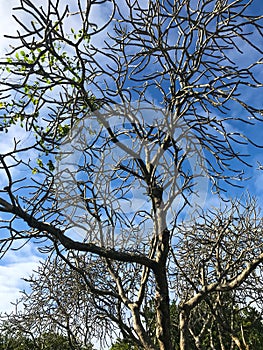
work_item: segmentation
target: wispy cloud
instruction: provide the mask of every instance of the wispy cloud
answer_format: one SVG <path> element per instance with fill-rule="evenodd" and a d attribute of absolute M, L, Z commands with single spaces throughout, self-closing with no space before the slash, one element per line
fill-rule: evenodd
<path fill-rule="evenodd" d="M 36 252 L 32 246 L 33 245 L 28 244 L 20 250 L 16 251 L 10 251 L 0 262 L 0 313 L 9 312 L 14 311 L 14 305 L 10 304 L 14 302 L 21 297 L 20 291 L 28 288 L 28 284 L 21 278 L 25 278 L 32 274 L 33 270 L 37 269 L 40 259 Z"/>
<path fill-rule="evenodd" d="M 6 34 L 10 34 L 12 35 L 16 33 L 17 28 L 15 24 L 14 20 L 12 17 L 12 8 L 20 4 L 18 0 L 10 0 L 8 1 L 1 1 L 0 4 L 0 12 L 1 16 L 0 27 L 0 57 L 3 57 L 8 50 L 8 47 L 10 43 L 9 39 L 5 38 L 4 35 Z"/>

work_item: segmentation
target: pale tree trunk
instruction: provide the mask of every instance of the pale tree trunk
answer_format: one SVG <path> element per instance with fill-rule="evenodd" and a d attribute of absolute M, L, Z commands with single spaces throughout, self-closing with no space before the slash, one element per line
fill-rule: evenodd
<path fill-rule="evenodd" d="M 134 328 L 145 350 L 157 350 L 157 349 L 154 345 L 149 337 L 145 331 L 144 328 L 141 323 L 140 316 L 138 308 L 133 308 L 132 311 L 134 324 Z"/>
<path fill-rule="evenodd" d="M 188 328 L 188 324 L 190 312 L 190 308 L 187 306 L 185 304 L 181 310 L 179 320 L 180 340 L 180 350 L 191 350 L 190 347 L 189 341 L 190 337 L 190 333 Z"/>

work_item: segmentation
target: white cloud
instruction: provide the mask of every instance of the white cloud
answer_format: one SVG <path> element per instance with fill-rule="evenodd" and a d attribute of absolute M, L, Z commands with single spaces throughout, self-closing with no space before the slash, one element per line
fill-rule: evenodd
<path fill-rule="evenodd" d="M 37 268 L 39 258 L 35 253 L 32 246 L 28 245 L 18 251 L 9 251 L 5 257 L 0 260 L 0 312 L 11 312 L 15 307 L 10 303 L 16 301 L 20 296 L 19 290 L 26 288 L 26 283 L 20 278 L 27 277 L 31 274 L 33 270 Z M 3 58 L 5 54 L 9 51 L 9 45 L 11 44 L 11 40 L 4 37 L 5 33 L 11 35 L 15 34 L 18 26 L 12 17 L 12 8 L 19 5 L 19 0 L 9 0 L 7 1 L 0 1 L 0 8 L 1 17 L 0 26 L 0 58 Z M 2 154 L 12 150 L 14 145 L 14 138 L 19 139 L 25 139 L 26 133 L 20 126 L 16 126 L 12 128 L 8 134 L 1 132 L 0 137 L 0 148 Z M 3 176 L 4 174 L 0 172 L 0 188 L 7 183 Z M 6 160 L 9 162 L 12 160 Z"/>
<path fill-rule="evenodd" d="M 8 47 L 10 43 L 10 40 L 4 37 L 4 35 L 9 34 L 15 34 L 16 30 L 16 26 L 13 18 L 12 17 L 12 8 L 18 5 L 20 1 L 16 0 L 10 0 L 6 1 L 1 1 L 0 4 L 1 21 L 0 22 L 0 57 L 3 57 L 6 52 L 8 51 Z"/>
<path fill-rule="evenodd" d="M 35 253 L 32 245 L 28 244 L 20 250 L 16 251 L 9 251 L 5 257 L 0 261 L 0 313 L 9 312 L 13 311 L 15 306 L 10 303 L 14 302 L 21 297 L 20 292 L 21 290 L 29 288 L 29 284 L 21 279 L 27 277 L 33 273 L 33 270 L 37 270 L 39 264 L 40 258 Z"/>

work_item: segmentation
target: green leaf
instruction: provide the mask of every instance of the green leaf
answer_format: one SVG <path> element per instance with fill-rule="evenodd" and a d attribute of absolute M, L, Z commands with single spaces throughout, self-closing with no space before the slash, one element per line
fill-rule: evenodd
<path fill-rule="evenodd" d="M 37 162 L 38 166 L 42 168 L 43 167 L 43 163 L 41 159 L 39 158 L 38 157 Z"/>
<path fill-rule="evenodd" d="M 50 159 L 47 164 L 49 171 L 51 171 L 51 172 L 55 170 L 55 167 L 52 161 Z"/>
<path fill-rule="evenodd" d="M 60 137 L 64 137 L 65 136 L 69 133 L 70 130 L 70 126 L 66 124 L 67 125 L 59 125 L 58 129 L 59 135 Z"/>

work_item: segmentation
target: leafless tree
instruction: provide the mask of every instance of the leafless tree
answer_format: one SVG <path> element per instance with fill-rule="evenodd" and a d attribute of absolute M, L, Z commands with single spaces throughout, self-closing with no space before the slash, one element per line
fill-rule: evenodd
<path fill-rule="evenodd" d="M 180 236 L 176 252 L 173 256 L 174 275 L 176 275 L 175 284 L 182 308 L 180 328 L 181 333 L 187 332 L 185 336 L 181 336 L 182 340 L 190 339 L 190 333 L 194 335 L 197 345 L 207 331 L 207 324 L 214 320 L 221 333 L 223 345 L 225 336 L 229 334 L 238 349 L 247 349 L 245 339 L 237 335 L 242 333 L 233 320 L 242 309 L 252 305 L 262 312 L 262 272 L 259 266 L 262 258 L 262 219 L 254 199 L 249 199 L 242 204 L 241 200 L 233 202 L 228 206 L 204 213 L 194 224 L 179 226 Z M 200 334 L 193 334 L 188 321 L 192 318 L 202 324 L 204 328 L 200 328 Z M 202 321 L 196 317 L 196 306 L 200 307 L 203 302 L 206 306 L 201 308 Z"/>
<path fill-rule="evenodd" d="M 92 338 L 94 341 L 103 337 L 101 333 L 113 328 L 107 324 L 107 319 L 99 317 L 99 308 L 94 309 L 95 303 L 92 302 L 93 295 L 89 291 L 85 282 L 85 274 L 79 274 L 75 269 L 71 269 L 63 259 L 56 257 L 53 260 L 50 256 L 46 261 L 41 263 L 38 269 L 30 278 L 26 279 L 30 286 L 30 292 L 23 291 L 20 299 L 16 301 L 14 311 L 9 314 L 2 314 L 0 328 L 2 334 L 9 333 L 14 337 L 22 334 L 31 339 L 42 349 L 39 339 L 43 339 L 43 334 L 59 334 L 67 337 L 70 348 L 75 350 L 80 349 L 89 348 Z M 78 257 L 79 263 L 87 264 L 83 257 Z M 70 261 L 74 258 L 70 252 L 66 259 Z M 99 294 L 97 297 L 97 303 L 99 303 Z M 100 303 L 106 303 L 102 299 Z"/>
<path fill-rule="evenodd" d="M 182 217 L 193 215 L 203 191 L 211 189 L 219 194 L 229 185 L 237 186 L 246 176 L 244 169 L 248 165 L 245 152 L 247 145 L 256 145 L 250 137 L 250 127 L 259 125 L 262 115 L 257 101 L 246 98 L 253 91 L 263 91 L 258 76 L 261 61 L 262 15 L 252 15 L 253 6 L 260 1 L 228 0 L 131 1 L 79 0 L 75 4 L 49 0 L 45 6 L 29 0 L 21 0 L 16 10 L 26 16 L 14 18 L 21 28 L 7 58 L 2 60 L 1 93 L 2 134 L 19 130 L 21 122 L 25 139 L 15 138 L 13 148 L 1 153 L 1 174 L 4 178 L 0 201 L 3 255 L 18 240 L 33 240 L 46 252 L 54 251 L 76 271 L 84 274 L 89 292 L 105 301 L 95 306 L 103 308 L 107 318 L 127 337 L 146 349 L 172 349 L 170 309 L 170 299 L 178 297 L 181 308 L 181 334 L 180 349 L 189 349 L 189 313 L 201 302 L 208 299 L 213 312 L 215 294 L 241 288 L 257 269 L 263 258 L 259 236 L 260 218 L 249 225 L 250 212 L 243 216 L 248 218 L 242 223 L 243 212 L 238 212 L 240 219 L 230 216 L 217 226 L 209 215 L 192 225 L 179 226 Z M 151 339 L 145 326 L 143 311 L 153 296 L 155 300 L 157 344 Z M 84 254 L 85 265 L 79 266 L 64 253 L 65 249 L 72 254 Z M 246 239 L 241 240 L 240 229 L 244 229 Z M 244 135 L 238 131 L 243 126 L 248 130 Z M 226 224 L 234 235 L 228 236 Z M 231 244 L 226 257 L 222 253 Z"/>

